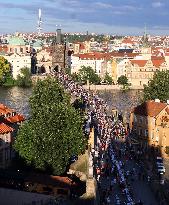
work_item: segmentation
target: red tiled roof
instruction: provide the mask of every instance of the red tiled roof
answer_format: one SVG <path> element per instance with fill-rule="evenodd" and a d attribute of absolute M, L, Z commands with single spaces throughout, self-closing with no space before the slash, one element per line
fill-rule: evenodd
<path fill-rule="evenodd" d="M 8 133 L 14 131 L 12 130 L 14 129 L 9 126 L 3 123 L 0 123 L 0 134 L 3 134 Z"/>
<path fill-rule="evenodd" d="M 17 114 L 13 116 L 6 119 L 8 122 L 12 123 L 21 122 L 25 120 L 24 116 L 19 114 Z"/>
<path fill-rule="evenodd" d="M 146 65 L 147 61 L 148 60 L 130 60 L 132 64 L 136 64 L 140 67 L 144 67 Z"/>
<path fill-rule="evenodd" d="M 150 101 L 147 101 L 140 105 L 136 107 L 132 110 L 133 113 L 138 115 L 145 116 L 155 117 L 156 116 L 167 106 L 167 104 L 159 102 L 157 102 L 149 100 Z"/>
<path fill-rule="evenodd" d="M 4 105 L 2 104 L 0 104 L 0 115 L 4 115 L 5 114 L 14 112 L 14 110 L 10 109 Z"/>
<path fill-rule="evenodd" d="M 123 39 L 122 43 L 129 44 L 133 44 L 133 42 L 130 38 L 126 38 L 124 39 Z"/>
<path fill-rule="evenodd" d="M 157 68 L 161 66 L 161 64 L 165 62 L 165 59 L 153 59 L 152 62 L 155 67 L 157 67 Z"/>
<path fill-rule="evenodd" d="M 139 55 L 139 53 L 122 53 L 114 52 L 104 53 L 98 52 L 94 52 L 92 53 L 76 54 L 72 55 L 78 57 L 81 59 L 96 59 L 98 60 L 105 59 L 109 58 L 108 59 L 115 57 L 116 58 L 121 58 L 125 57 L 134 58 L 134 57 Z"/>
<path fill-rule="evenodd" d="M 166 111 L 168 115 L 169 113 L 169 108 L 167 106 Z"/>

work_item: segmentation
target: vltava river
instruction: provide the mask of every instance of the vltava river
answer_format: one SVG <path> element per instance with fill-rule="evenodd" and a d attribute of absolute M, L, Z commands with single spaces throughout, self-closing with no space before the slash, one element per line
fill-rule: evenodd
<path fill-rule="evenodd" d="M 17 112 L 22 114 L 27 118 L 29 114 L 29 103 L 28 103 L 30 95 L 31 95 L 32 91 L 32 89 L 30 88 L 24 88 L 16 87 L 8 88 L 0 87 L 0 103 L 4 104 L 10 107 L 11 108 L 15 109 Z"/>
<path fill-rule="evenodd" d="M 18 87 L 6 88 L 0 87 L 0 103 L 2 103 L 14 109 L 18 112 L 28 117 L 29 113 L 29 98 L 32 92 L 32 88 L 22 88 Z M 99 96 L 100 96 L 107 102 L 109 106 L 113 106 L 117 107 L 120 112 L 124 112 L 125 111 L 129 113 L 132 107 L 136 106 L 139 103 L 141 92 L 137 90 L 132 90 L 125 92 L 124 92 L 117 90 L 113 90 L 111 91 L 99 92 Z"/>

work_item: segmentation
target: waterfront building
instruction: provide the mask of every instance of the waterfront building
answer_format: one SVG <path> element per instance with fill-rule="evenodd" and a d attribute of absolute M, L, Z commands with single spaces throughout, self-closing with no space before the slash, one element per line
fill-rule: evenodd
<path fill-rule="evenodd" d="M 67 63 L 67 59 L 68 53 L 67 49 L 66 44 L 63 40 L 62 38 L 61 29 L 57 29 L 56 34 L 57 34 L 52 46 L 52 64 L 53 68 L 57 71 L 58 70 L 63 69 L 68 66 Z"/>
<path fill-rule="evenodd" d="M 82 66 L 86 66 L 86 67 L 88 66 L 92 68 L 96 73 L 100 75 L 102 68 L 103 63 L 104 65 L 104 54 L 96 52 L 92 53 L 78 54 L 76 54 L 72 55 L 71 58 L 71 73 L 78 73 Z"/>
<path fill-rule="evenodd" d="M 17 79 L 18 74 L 19 75 L 22 68 L 26 68 L 31 69 L 31 56 L 28 54 L 23 54 L 19 53 L 21 54 L 13 53 L 15 54 L 4 55 L 4 59 L 5 57 L 11 65 L 12 73 L 14 79 Z"/>
<path fill-rule="evenodd" d="M 151 100 L 147 101 L 136 107 L 131 111 L 130 118 L 130 127 L 132 135 L 134 140 L 138 142 L 141 147 L 145 150 L 149 147 L 156 148 L 158 148 L 159 152 L 165 153 L 166 148 L 169 147 L 169 101 L 166 103 L 159 102 L 161 101 L 157 99 L 155 101 Z"/>
<path fill-rule="evenodd" d="M 2 104 L 0 104 L 0 168 L 5 168 L 9 166 L 14 155 L 14 152 L 12 148 L 12 145 L 15 139 L 17 131 L 18 130 L 20 125 L 25 119 L 22 115 L 18 114 L 17 114 L 15 110 L 11 109 L 6 106 Z"/>
<path fill-rule="evenodd" d="M 153 78 L 154 74 L 157 70 L 161 71 L 165 71 L 169 69 L 167 64 L 165 60 L 166 59 L 159 57 L 161 58 L 153 58 L 149 60 L 142 60 L 134 59 L 129 61 L 126 66 L 126 76 L 128 79 L 129 83 L 134 86 L 143 86 L 144 84 L 147 85 L 149 81 Z"/>
<path fill-rule="evenodd" d="M 11 54 L 15 53 L 18 54 L 23 54 L 30 53 L 30 45 L 24 41 L 24 39 L 18 36 L 14 36 L 10 38 L 9 38 L 7 46 L 8 48 L 8 53 Z"/>
<path fill-rule="evenodd" d="M 37 64 L 38 70 L 43 67 L 45 68 L 46 73 L 49 73 L 50 71 L 51 66 L 52 68 L 52 49 L 50 48 L 43 48 L 41 51 L 37 52 L 37 57 L 36 55 L 37 60 Z"/>

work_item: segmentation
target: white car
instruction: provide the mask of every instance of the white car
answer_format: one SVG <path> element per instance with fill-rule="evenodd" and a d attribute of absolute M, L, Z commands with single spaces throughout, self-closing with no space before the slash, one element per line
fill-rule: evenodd
<path fill-rule="evenodd" d="M 157 166 L 164 166 L 163 163 L 163 158 L 161 157 L 157 157 L 156 162 Z"/>
<path fill-rule="evenodd" d="M 157 167 L 158 173 L 165 173 L 165 167 L 163 165 L 160 165 Z"/>

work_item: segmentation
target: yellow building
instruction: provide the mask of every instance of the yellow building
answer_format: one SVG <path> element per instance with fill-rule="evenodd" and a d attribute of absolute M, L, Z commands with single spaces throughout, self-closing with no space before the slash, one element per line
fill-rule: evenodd
<path fill-rule="evenodd" d="M 116 59 L 113 59 L 112 62 L 112 77 L 114 82 L 118 81 L 117 80 L 117 64 Z"/>
<path fill-rule="evenodd" d="M 168 68 L 167 63 L 166 63 L 164 58 L 154 58 L 156 59 L 146 60 L 130 60 L 126 65 L 126 76 L 131 84 L 131 85 L 136 86 L 143 86 L 144 84 L 147 85 L 149 81 L 153 78 L 154 74 L 157 70 L 162 71 L 168 70 Z"/>
<path fill-rule="evenodd" d="M 162 103 L 157 99 L 154 101 L 147 101 L 133 109 L 130 116 L 130 127 L 133 138 L 138 142 L 139 142 L 140 146 L 144 149 L 152 147 L 158 147 L 160 152 L 164 153 L 166 149 L 169 145 L 169 105 L 166 103 Z"/>

